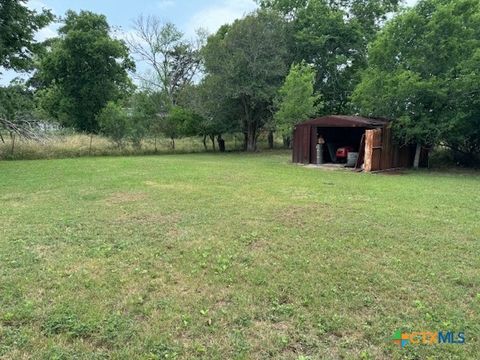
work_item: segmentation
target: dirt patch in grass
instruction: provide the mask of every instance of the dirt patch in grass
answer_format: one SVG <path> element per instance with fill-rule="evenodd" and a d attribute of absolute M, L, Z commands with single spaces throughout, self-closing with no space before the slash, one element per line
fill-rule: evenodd
<path fill-rule="evenodd" d="M 328 221 L 333 219 L 333 213 L 329 206 L 325 204 L 314 203 L 301 206 L 297 205 L 293 205 L 280 209 L 276 214 L 276 219 L 281 223 L 286 226 L 291 227 L 303 227 L 313 222 L 318 222 L 319 218 L 323 221 Z"/>
<path fill-rule="evenodd" d="M 179 213 L 168 214 L 156 212 L 150 213 L 124 213 L 119 216 L 113 220 L 113 224 L 126 224 L 147 225 L 145 224 L 169 225 L 174 226 L 179 223 L 182 217 Z"/>
<path fill-rule="evenodd" d="M 147 193 L 141 193 L 121 192 L 115 192 L 105 199 L 105 202 L 110 205 L 116 205 L 126 203 L 137 202 L 141 200 L 143 200 L 147 197 Z"/>
<path fill-rule="evenodd" d="M 199 186 L 199 184 L 185 183 L 162 183 L 151 181 L 145 181 L 144 183 L 146 186 L 160 190 L 171 191 L 191 192 L 193 193 L 198 192 Z"/>

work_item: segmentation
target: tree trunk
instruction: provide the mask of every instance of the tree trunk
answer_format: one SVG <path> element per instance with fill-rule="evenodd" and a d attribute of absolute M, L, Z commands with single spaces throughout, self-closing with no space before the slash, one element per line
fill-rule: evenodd
<path fill-rule="evenodd" d="M 13 157 L 14 152 L 15 142 L 16 137 L 15 134 L 12 133 L 10 134 L 12 143 L 11 148 L 11 154 Z"/>
<path fill-rule="evenodd" d="M 290 136 L 283 136 L 283 141 L 284 147 L 288 148 L 289 150 L 291 147 L 291 140 Z"/>
<path fill-rule="evenodd" d="M 252 152 L 256 151 L 256 139 L 257 141 L 256 133 L 256 129 L 255 125 L 251 122 L 248 123 L 247 134 L 247 146 L 246 148 L 247 152 Z"/>
<path fill-rule="evenodd" d="M 214 135 L 209 135 L 210 139 L 212 143 L 212 146 L 213 152 L 216 152 L 215 138 Z"/>
<path fill-rule="evenodd" d="M 416 169 L 420 168 L 419 167 L 420 158 L 421 150 L 422 146 L 418 143 L 417 142 L 413 167 Z"/>
<path fill-rule="evenodd" d="M 269 149 L 273 149 L 274 147 L 274 132 L 270 130 L 268 133 L 268 145 Z"/>
<path fill-rule="evenodd" d="M 256 151 L 257 129 L 257 124 L 249 106 L 250 105 L 248 99 L 244 96 L 242 96 L 242 100 L 244 109 L 244 114 L 245 116 L 244 121 L 244 125 L 246 125 L 246 134 L 245 132 L 246 140 L 246 152 L 252 152 Z"/>
<path fill-rule="evenodd" d="M 172 140 L 171 147 L 172 145 L 172 150 L 175 150 L 175 139 L 174 138 L 170 139 Z"/>
<path fill-rule="evenodd" d="M 156 154 L 158 152 L 157 143 L 157 138 L 155 135 L 154 140 L 155 145 L 153 146 L 155 146 L 155 150 L 154 150 Z"/>
<path fill-rule="evenodd" d="M 206 141 L 207 135 L 205 135 L 203 136 L 203 140 L 204 150 L 206 151 L 208 150 L 207 147 Z"/>
<path fill-rule="evenodd" d="M 219 148 L 220 153 L 221 152 L 225 152 L 226 148 L 225 150 L 225 141 L 222 137 L 222 135 L 218 135 L 217 140 Z"/>

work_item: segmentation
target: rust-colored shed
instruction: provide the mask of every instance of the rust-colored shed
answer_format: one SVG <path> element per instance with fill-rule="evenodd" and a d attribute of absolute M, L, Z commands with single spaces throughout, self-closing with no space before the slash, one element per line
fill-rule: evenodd
<path fill-rule="evenodd" d="M 394 142 L 389 119 L 369 118 L 357 116 L 331 115 L 310 120 L 297 125 L 294 130 L 293 143 L 293 163 L 315 164 L 317 160 L 316 147 L 319 137 L 323 138 L 325 142 L 323 157 L 326 162 L 334 162 L 336 149 L 347 146 L 360 154 L 355 168 L 363 167 L 365 171 L 372 171 L 396 168 L 405 168 L 413 166 L 415 154 L 415 146 L 400 146 Z"/>

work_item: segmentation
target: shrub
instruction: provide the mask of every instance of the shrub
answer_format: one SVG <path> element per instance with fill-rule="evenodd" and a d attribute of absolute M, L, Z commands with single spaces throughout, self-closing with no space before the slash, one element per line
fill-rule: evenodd
<path fill-rule="evenodd" d="M 112 141 L 119 147 L 124 147 L 125 143 L 124 142 L 127 137 L 130 133 L 130 128 L 129 119 L 127 113 L 117 104 L 113 102 L 109 102 L 106 106 L 100 113 L 98 116 L 98 120 L 100 128 L 102 133 Z"/>

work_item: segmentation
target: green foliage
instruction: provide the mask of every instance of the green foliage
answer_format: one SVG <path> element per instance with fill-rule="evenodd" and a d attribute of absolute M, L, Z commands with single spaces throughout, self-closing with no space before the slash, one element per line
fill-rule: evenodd
<path fill-rule="evenodd" d="M 149 134 L 154 136 L 156 144 L 156 138 L 162 134 L 161 128 L 161 124 L 162 115 L 168 111 L 169 101 L 165 93 L 157 92 L 141 91 L 134 94 L 130 100 L 132 113 L 132 127 L 131 138 L 134 144 L 139 145 L 141 140 Z"/>
<path fill-rule="evenodd" d="M 280 11 L 289 21 L 289 32 L 291 36 L 287 37 L 290 53 L 293 61 L 299 63 L 304 60 L 315 67 L 316 75 L 315 90 L 323 95 L 324 106 L 323 113 L 332 114 L 348 113 L 350 109 L 349 98 L 359 80 L 359 72 L 365 68 L 366 62 L 367 45 L 374 37 L 388 14 L 397 8 L 399 0 L 351 0 L 339 1 L 317 0 L 259 0 L 260 5 L 264 8 Z"/>
<path fill-rule="evenodd" d="M 172 107 L 167 115 L 162 117 L 159 122 L 159 126 L 160 130 L 164 135 L 172 140 L 172 149 L 175 149 L 175 140 L 184 136 L 198 135 L 199 131 L 199 125 L 202 120 L 200 116 L 189 110 L 178 106 Z"/>
<path fill-rule="evenodd" d="M 46 88 L 44 95 L 46 99 L 41 102 L 49 113 L 59 119 L 67 126 L 72 126 L 81 131 L 92 132 L 97 132 L 99 128 L 96 118 L 99 113 L 108 102 L 116 100 L 124 96 L 131 88 L 131 82 L 126 71 L 134 69 L 134 64 L 128 54 L 128 49 L 122 41 L 114 39 L 109 34 L 110 28 L 104 16 L 85 11 L 78 13 L 69 10 L 66 15 L 65 22 L 59 31 L 60 37 L 52 42 L 50 51 L 40 58 L 39 70 L 36 76 L 41 88 Z"/>
<path fill-rule="evenodd" d="M 480 64 L 480 4 L 474 0 L 448 1 L 444 0 L 423 0 L 413 8 L 405 11 L 386 25 L 370 48 L 369 68 L 364 72 L 362 79 L 353 96 L 353 101 L 364 115 L 386 116 L 399 121 L 394 122 L 399 139 L 404 143 L 418 142 L 431 145 L 442 142 L 456 150 L 466 153 L 480 152 L 480 116 L 479 107 L 480 79 L 478 71 Z"/>
<path fill-rule="evenodd" d="M 192 114 L 191 121 L 187 122 L 185 130 L 187 134 L 194 135 L 213 138 L 223 134 L 235 132 L 240 130 L 240 123 L 236 117 L 238 113 L 233 100 L 224 97 L 219 91 L 223 88 L 215 83 L 216 78 L 210 76 L 202 80 L 201 84 L 187 87 L 181 93 L 179 99 L 179 105 L 189 110 Z"/>
<path fill-rule="evenodd" d="M 124 146 L 124 142 L 127 137 L 131 131 L 130 124 L 130 120 L 128 116 L 124 110 L 117 104 L 113 102 L 109 102 L 102 110 L 99 115 L 97 119 L 102 133 L 109 138 L 116 144 L 120 147 Z"/>
<path fill-rule="evenodd" d="M 277 103 L 278 109 L 274 116 L 277 127 L 283 135 L 290 135 L 294 125 L 307 119 L 316 114 L 319 108 L 319 104 L 320 96 L 314 94 L 315 70 L 313 67 L 303 62 L 299 64 L 293 64 L 287 77 L 282 87 L 280 88 Z"/>
<path fill-rule="evenodd" d="M 2 0 L 0 4 L 0 66 L 6 69 L 12 69 L 18 71 L 31 70 L 33 64 L 32 59 L 32 55 L 36 53 L 41 46 L 34 39 L 35 33 L 49 24 L 55 18 L 49 10 L 43 10 L 39 13 L 26 7 L 27 0 Z"/>
<path fill-rule="evenodd" d="M 183 117 L 182 134 L 184 136 L 202 136 L 204 133 L 203 128 L 205 123 L 205 119 L 201 116 L 194 112 L 188 109 L 180 108 L 178 116 Z"/>
<path fill-rule="evenodd" d="M 16 83 L 6 87 L 0 87 L 0 116 L 10 121 L 14 121 L 19 115 L 31 112 L 34 110 L 34 106 L 33 95 L 24 85 L 20 83 Z"/>
<path fill-rule="evenodd" d="M 0 142 L 5 144 L 5 139 L 1 132 L 4 130 L 9 133 L 12 139 L 11 153 L 14 153 L 15 135 L 26 138 L 32 139 L 37 137 L 38 123 L 35 121 L 34 116 L 36 111 L 32 92 L 21 82 L 13 82 L 10 86 L 4 87 L 0 87 Z"/>
<path fill-rule="evenodd" d="M 259 11 L 234 22 L 231 26 L 223 26 L 215 35 L 210 37 L 203 51 L 207 75 L 206 84 L 215 87 L 218 104 L 228 107 L 232 119 L 240 119 L 242 131 L 246 134 L 246 149 L 254 152 L 259 131 L 271 115 L 271 107 L 275 96 L 287 72 L 287 51 L 285 22 L 275 12 Z"/>

